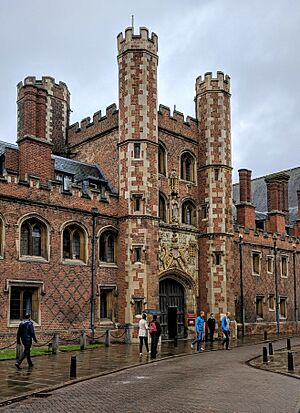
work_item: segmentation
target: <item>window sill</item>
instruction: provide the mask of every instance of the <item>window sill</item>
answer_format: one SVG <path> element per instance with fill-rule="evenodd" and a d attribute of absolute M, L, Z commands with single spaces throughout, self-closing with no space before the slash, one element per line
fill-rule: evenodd
<path fill-rule="evenodd" d="M 72 260 L 73 259 L 64 259 L 63 261 L 62 259 L 62 264 L 67 265 L 72 265 L 87 266 L 87 262 L 86 264 L 84 261 L 76 259 Z"/>
<path fill-rule="evenodd" d="M 281 320 L 285 320 L 286 322 L 287 319 L 288 318 L 280 315 L 279 318 Z"/>
<path fill-rule="evenodd" d="M 118 268 L 118 265 L 116 263 L 112 262 L 113 263 L 102 261 L 100 261 L 99 267 L 104 268 Z"/>
<path fill-rule="evenodd" d="M 47 259 L 43 257 L 37 256 L 20 256 L 19 259 L 19 261 L 28 262 L 33 262 L 44 263 L 48 263 L 51 262 Z"/>
<path fill-rule="evenodd" d="M 275 312 L 275 309 L 269 308 L 269 312 Z"/>
<path fill-rule="evenodd" d="M 281 275 L 281 278 L 286 279 L 289 277 L 287 276 Z"/>
<path fill-rule="evenodd" d="M 103 326 L 113 326 L 114 324 L 114 323 L 111 319 L 105 318 L 101 318 L 100 321 L 100 325 Z"/>
<path fill-rule="evenodd" d="M 12 320 L 14 321 L 10 320 L 9 322 L 8 325 L 9 328 L 15 328 L 19 326 L 19 325 L 23 320 L 21 319 L 19 320 Z M 33 322 L 34 327 L 40 327 L 41 325 L 42 324 L 35 322 L 37 321 L 32 320 Z"/>
<path fill-rule="evenodd" d="M 252 276 L 260 277 L 260 274 L 258 273 L 252 273 Z"/>

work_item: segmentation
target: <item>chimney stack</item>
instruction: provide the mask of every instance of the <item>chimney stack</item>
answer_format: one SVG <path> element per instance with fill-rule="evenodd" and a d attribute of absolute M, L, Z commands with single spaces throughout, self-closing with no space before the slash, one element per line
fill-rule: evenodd
<path fill-rule="evenodd" d="M 240 200 L 240 204 L 236 205 L 237 211 L 237 220 L 238 224 L 243 226 L 246 228 L 255 228 L 255 208 L 251 201 L 251 174 L 252 174 L 251 170 L 243 169 L 239 169 L 239 180 Z"/>
<path fill-rule="evenodd" d="M 287 229 L 285 229 L 288 219 L 288 187 L 289 175 L 285 173 L 280 173 L 267 176 L 265 180 L 267 187 L 267 198 L 268 212 L 267 227 L 267 231 L 272 232 L 285 233 Z"/>

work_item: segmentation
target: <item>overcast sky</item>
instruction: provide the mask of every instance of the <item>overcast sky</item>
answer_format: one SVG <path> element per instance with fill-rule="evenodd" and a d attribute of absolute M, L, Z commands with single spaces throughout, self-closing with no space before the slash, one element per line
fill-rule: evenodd
<path fill-rule="evenodd" d="M 132 24 L 130 15 L 134 14 L 135 30 L 140 26 L 145 26 L 159 36 L 158 103 L 173 107 L 187 115 L 194 116 L 194 86 L 196 77 L 209 71 L 221 70 L 231 76 L 232 106 L 232 154 L 235 182 L 238 168 L 250 168 L 254 177 L 281 170 L 299 166 L 300 134 L 300 0 L 119 0 L 110 1 L 94 0 L 0 0 L 0 71 L 0 140 L 16 142 L 16 84 L 29 75 L 41 76 L 49 75 L 67 83 L 71 93 L 72 123 L 92 114 L 100 109 L 105 113 L 105 107 L 118 100 L 117 84 L 116 35 Z"/>

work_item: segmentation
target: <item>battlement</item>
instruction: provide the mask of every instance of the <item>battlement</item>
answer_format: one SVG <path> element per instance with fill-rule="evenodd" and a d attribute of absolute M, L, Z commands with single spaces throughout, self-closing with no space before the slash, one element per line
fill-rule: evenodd
<path fill-rule="evenodd" d="M 118 53 L 121 54 L 128 50 L 137 49 L 146 50 L 154 54 L 157 54 L 158 48 L 158 37 L 153 31 L 150 38 L 149 35 L 149 30 L 145 27 L 139 27 L 139 34 L 134 34 L 134 29 L 131 27 L 125 29 L 125 38 L 122 32 L 117 36 Z"/>
<path fill-rule="evenodd" d="M 53 77 L 47 76 L 43 76 L 42 79 L 38 79 L 34 76 L 29 76 L 24 79 L 23 83 L 21 80 L 17 85 L 17 89 L 18 99 L 22 98 L 22 92 L 23 88 L 27 86 L 31 86 L 46 90 L 48 94 L 58 98 L 67 101 L 69 104 L 70 98 L 70 93 L 67 86 L 64 82 L 60 81 L 57 84 Z"/>
<path fill-rule="evenodd" d="M 187 116 L 185 121 L 184 114 L 176 110 L 173 111 L 173 115 L 172 116 L 170 108 L 161 104 L 159 105 L 158 118 L 158 127 L 164 129 L 168 130 L 173 133 L 176 133 L 188 138 L 192 139 L 197 140 L 198 128 L 198 124 L 196 119 L 189 116 Z"/>
<path fill-rule="evenodd" d="M 224 75 L 224 73 L 220 71 L 217 71 L 217 76 L 215 77 L 214 78 L 212 72 L 208 72 L 204 74 L 204 77 L 200 76 L 196 79 L 196 95 L 204 93 L 210 91 L 218 90 L 223 91 L 230 93 L 230 78 L 228 75 Z"/>
<path fill-rule="evenodd" d="M 94 112 L 93 119 L 91 122 L 91 117 L 87 117 L 83 119 L 79 122 L 70 125 L 67 131 L 68 140 L 68 144 L 72 146 L 82 142 L 85 140 L 98 134 L 104 133 L 114 128 L 118 128 L 118 112 L 116 104 L 112 104 L 106 108 L 106 113 L 103 117 L 101 111 Z"/>

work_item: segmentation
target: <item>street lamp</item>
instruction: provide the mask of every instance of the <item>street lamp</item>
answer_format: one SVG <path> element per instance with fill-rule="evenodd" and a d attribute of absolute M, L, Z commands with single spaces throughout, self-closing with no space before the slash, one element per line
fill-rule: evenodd
<path fill-rule="evenodd" d="M 241 234 L 239 234 L 239 248 L 240 268 L 240 302 L 241 307 L 240 309 L 241 313 L 242 333 L 243 338 L 245 334 L 245 317 L 244 298 L 243 279 L 243 252 L 242 248 L 243 242 L 243 235 Z"/>
<path fill-rule="evenodd" d="M 277 238 L 275 234 L 273 237 L 274 245 L 273 247 L 274 251 L 274 268 L 275 286 L 275 290 L 276 310 L 276 314 L 277 332 L 278 337 L 280 334 L 280 322 L 279 305 L 278 288 L 278 284 L 277 265 L 277 247 L 276 242 Z"/>
<path fill-rule="evenodd" d="M 298 312 L 297 295 L 297 291 L 296 272 L 296 244 L 293 244 L 293 268 L 294 286 L 294 318 L 296 325 L 296 335 L 298 332 Z"/>

